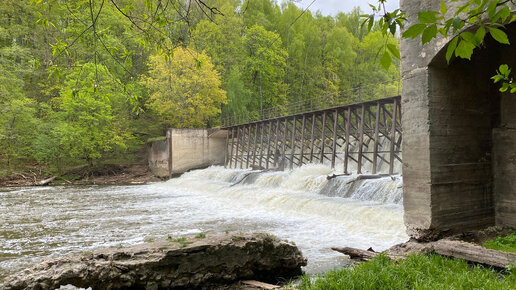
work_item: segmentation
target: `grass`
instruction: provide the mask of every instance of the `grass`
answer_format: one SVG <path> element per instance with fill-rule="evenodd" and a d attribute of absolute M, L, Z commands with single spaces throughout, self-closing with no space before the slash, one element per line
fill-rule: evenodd
<path fill-rule="evenodd" d="M 175 242 L 180 244 L 181 248 L 183 248 L 190 244 L 191 244 L 194 242 L 188 241 L 186 237 L 182 237 L 180 238 L 174 239 L 170 236 L 168 236 L 167 240 L 169 240 L 171 242 Z"/>
<path fill-rule="evenodd" d="M 510 270 L 504 275 L 481 266 L 472 266 L 462 260 L 450 259 L 434 254 L 429 255 L 412 255 L 405 259 L 395 262 L 388 259 L 384 254 L 367 262 L 354 267 L 339 269 L 313 279 L 306 275 L 302 277 L 299 289 L 322 289 L 326 290 L 333 289 L 498 289 L 516 289 L 516 270 Z"/>
<path fill-rule="evenodd" d="M 204 233 L 200 233 L 196 235 L 195 238 L 198 239 L 202 239 L 206 238 L 206 234 Z"/>
<path fill-rule="evenodd" d="M 492 249 L 503 251 L 512 252 L 516 252 L 516 231 L 512 230 L 508 235 L 504 236 L 500 236 L 490 240 L 484 242 L 483 246 L 487 248 Z"/>

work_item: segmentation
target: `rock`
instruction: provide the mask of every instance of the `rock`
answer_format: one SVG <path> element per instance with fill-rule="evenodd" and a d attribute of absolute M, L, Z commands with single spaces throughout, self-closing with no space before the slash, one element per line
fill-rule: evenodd
<path fill-rule="evenodd" d="M 63 285 L 97 289 L 118 289 L 125 288 L 148 289 L 172 289 L 176 288 L 199 289 L 206 289 L 233 283 L 239 280 L 256 280 L 273 283 L 284 281 L 302 274 L 301 266 L 306 265 L 306 260 L 296 246 L 265 234 L 254 235 L 220 235 L 202 239 L 192 238 L 175 240 L 171 239 L 153 242 L 120 249 L 103 249 L 81 256 L 71 256 L 45 261 L 33 267 L 8 277 L 4 280 L 4 289 L 12 290 L 19 289 L 56 289 Z"/>

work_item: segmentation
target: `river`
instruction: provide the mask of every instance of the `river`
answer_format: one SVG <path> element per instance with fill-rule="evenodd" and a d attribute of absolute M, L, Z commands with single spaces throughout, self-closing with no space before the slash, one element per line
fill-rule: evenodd
<path fill-rule="evenodd" d="M 333 173 L 326 165 L 307 165 L 289 172 L 256 172 L 215 167 L 192 171 L 165 182 L 146 185 L 122 186 L 66 186 L 11 188 L 0 188 L 0 281 L 8 275 L 49 257 L 86 252 L 99 247 L 120 247 L 160 238 L 194 235 L 202 232 L 208 235 L 227 232 L 236 233 L 267 232 L 296 243 L 308 259 L 308 266 L 304 269 L 309 273 L 319 273 L 349 263 L 344 256 L 331 250 L 330 246 L 347 246 L 365 249 L 383 250 L 408 239 L 403 222 L 402 193 L 402 180 L 400 176 L 366 180 L 355 180 L 356 176 L 346 176 L 327 180 L 326 176 Z"/>

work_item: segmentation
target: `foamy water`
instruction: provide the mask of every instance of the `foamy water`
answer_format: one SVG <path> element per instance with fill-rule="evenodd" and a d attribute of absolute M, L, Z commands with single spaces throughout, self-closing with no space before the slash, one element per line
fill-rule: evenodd
<path fill-rule="evenodd" d="M 356 176 L 345 176 L 327 180 L 326 176 L 334 173 L 325 165 L 307 165 L 289 172 L 256 172 L 215 167 L 189 172 L 180 177 L 161 183 L 138 186 L 108 186 L 9 188 L 0 189 L 0 278 L 28 266 L 45 258 L 88 251 L 100 247 L 114 247 L 139 243 L 149 239 L 164 238 L 172 236 L 194 235 L 203 231 L 209 235 L 228 231 L 234 233 L 267 232 L 296 243 L 308 259 L 307 273 L 317 273 L 346 264 L 347 260 L 344 256 L 331 250 L 331 246 L 347 246 L 365 249 L 371 247 L 378 251 L 407 240 L 403 220 L 401 176 L 366 180 L 356 180 Z"/>

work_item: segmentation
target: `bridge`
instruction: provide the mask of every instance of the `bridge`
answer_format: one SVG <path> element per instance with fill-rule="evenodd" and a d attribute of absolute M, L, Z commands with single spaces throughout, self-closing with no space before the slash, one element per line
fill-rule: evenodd
<path fill-rule="evenodd" d="M 399 173 L 401 161 L 401 144 L 402 136 L 400 95 L 376 100 L 346 105 L 331 106 L 330 102 L 321 97 L 317 101 L 311 100 L 298 102 L 289 107 L 289 112 L 296 112 L 285 116 L 278 116 L 278 108 L 266 110 L 263 119 L 246 122 L 242 117 L 223 119 L 223 129 L 227 130 L 225 162 L 225 168 L 246 168 L 263 169 L 276 168 L 281 170 L 290 169 L 309 163 L 326 163 L 334 169 L 338 166 L 342 166 L 344 173 L 387 173 L 392 174 Z M 327 108 L 319 109 L 325 104 Z"/>

